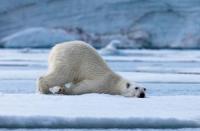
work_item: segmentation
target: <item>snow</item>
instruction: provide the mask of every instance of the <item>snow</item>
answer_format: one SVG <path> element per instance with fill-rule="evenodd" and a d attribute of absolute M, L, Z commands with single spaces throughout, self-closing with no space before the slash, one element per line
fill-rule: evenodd
<path fill-rule="evenodd" d="M 109 55 L 111 56 L 105 56 L 105 59 L 111 61 L 142 61 L 159 62 L 164 62 L 162 61 L 169 62 L 199 62 L 200 60 L 200 54 L 198 50 L 194 51 L 196 50 L 190 51 L 192 50 L 187 51 L 175 50 L 174 51 L 170 50 L 140 50 L 132 51 L 126 50 L 128 51 L 121 51 L 120 54 L 122 55 L 115 56 Z"/>
<path fill-rule="evenodd" d="M 150 97 L 143 99 L 131 98 L 127 98 L 119 96 L 103 95 L 92 94 L 77 96 L 45 95 L 29 94 L 31 95 L 23 94 L 1 94 L 0 101 L 0 127 L 19 128 L 25 127 L 28 128 L 35 127 L 33 128 L 38 128 L 42 127 L 49 128 L 57 127 L 62 128 L 175 128 L 196 127 L 200 127 L 200 107 L 200 96 L 168 96 Z"/>
<path fill-rule="evenodd" d="M 107 46 L 103 48 L 99 51 L 101 53 L 99 54 L 106 55 L 119 55 L 119 50 L 117 49 L 117 45 L 121 44 L 122 43 L 118 40 L 112 40 Z"/>
<path fill-rule="evenodd" d="M 0 128 L 7 128 L 54 128 L 112 128 L 111 130 L 118 128 L 129 128 L 151 130 L 150 128 L 155 128 L 170 130 L 169 128 L 175 129 L 180 128 L 190 128 L 185 131 L 200 129 L 200 66 L 200 52 L 193 50 L 184 51 L 178 50 L 116 50 L 120 53 L 118 55 L 112 54 L 114 55 L 101 54 L 111 68 L 118 73 L 131 81 L 136 81 L 147 89 L 147 98 L 143 99 L 131 98 L 127 98 L 120 96 L 116 96 L 101 94 L 89 94 L 77 96 L 47 95 L 36 94 L 36 79 L 41 75 L 47 71 L 47 59 L 49 50 L 34 50 L 30 49 L 16 50 L 10 49 L 8 50 L 0 50 L 0 122 Z"/>

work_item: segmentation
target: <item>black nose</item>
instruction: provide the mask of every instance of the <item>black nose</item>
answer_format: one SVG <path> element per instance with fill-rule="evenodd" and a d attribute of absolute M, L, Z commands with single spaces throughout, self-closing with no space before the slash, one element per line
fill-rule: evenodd
<path fill-rule="evenodd" d="M 140 93 L 139 98 L 144 98 L 145 96 L 145 94 L 144 93 Z"/>

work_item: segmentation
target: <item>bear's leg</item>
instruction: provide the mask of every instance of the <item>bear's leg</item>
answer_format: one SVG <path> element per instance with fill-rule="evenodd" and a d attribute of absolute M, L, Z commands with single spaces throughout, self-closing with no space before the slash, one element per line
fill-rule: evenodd
<path fill-rule="evenodd" d="M 37 82 L 38 86 L 37 84 L 38 90 L 38 92 L 42 94 L 50 94 L 51 92 L 50 93 L 48 85 L 45 79 L 45 76 L 41 76 L 38 80 Z"/>
<path fill-rule="evenodd" d="M 39 88 L 39 92 L 43 94 L 52 94 L 52 92 L 48 89 L 56 86 L 63 87 L 65 87 L 62 85 L 65 85 L 63 84 L 67 82 L 63 79 L 60 78 L 63 78 L 61 74 L 60 76 L 55 73 L 51 73 L 49 74 L 48 74 L 39 78 L 39 82 L 37 83 L 39 83 L 38 88 Z M 60 92 L 63 92 L 63 88 L 62 87 Z"/>
<path fill-rule="evenodd" d="M 66 89 L 66 94 L 79 95 L 89 93 L 103 93 L 103 91 L 101 87 L 100 86 L 96 86 L 98 85 L 97 82 L 99 81 L 89 80 L 84 80 L 80 82 L 71 86 L 70 88 Z"/>

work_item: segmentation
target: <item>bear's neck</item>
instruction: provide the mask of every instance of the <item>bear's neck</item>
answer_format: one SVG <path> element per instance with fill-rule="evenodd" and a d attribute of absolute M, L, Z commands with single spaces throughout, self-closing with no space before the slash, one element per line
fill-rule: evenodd
<path fill-rule="evenodd" d="M 116 95 L 121 95 L 121 90 L 119 86 L 118 87 L 118 83 L 121 79 L 121 76 L 120 76 L 114 72 L 111 72 L 107 74 L 108 76 L 107 82 L 105 83 L 109 83 L 107 89 L 106 87 L 104 92 L 109 94 Z"/>

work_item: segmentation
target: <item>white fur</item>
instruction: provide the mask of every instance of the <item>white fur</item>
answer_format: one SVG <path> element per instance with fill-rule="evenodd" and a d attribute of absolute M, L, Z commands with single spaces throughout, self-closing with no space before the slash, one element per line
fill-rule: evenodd
<path fill-rule="evenodd" d="M 40 77 L 38 81 L 38 85 L 40 93 L 48 94 L 53 92 L 48 89 L 57 86 L 58 86 L 62 89 L 58 91 L 65 94 L 75 94 L 75 95 L 87 93 L 101 93 L 114 94 L 126 96 L 137 96 L 134 89 L 136 86 L 135 84 L 131 84 L 130 88 L 126 88 L 128 81 L 112 71 L 105 62 L 96 51 L 96 50 L 86 43 L 81 41 L 70 41 L 72 42 L 67 42 L 59 44 L 53 47 L 49 55 L 48 64 L 48 71 L 46 75 Z M 69 88 L 65 88 L 65 83 L 72 83 Z"/>

